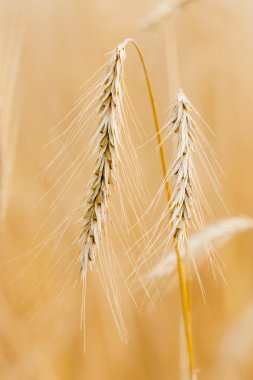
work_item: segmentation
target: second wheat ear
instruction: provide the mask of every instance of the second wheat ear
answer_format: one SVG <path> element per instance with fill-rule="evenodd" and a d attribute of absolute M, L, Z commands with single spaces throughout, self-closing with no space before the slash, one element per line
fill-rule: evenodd
<path fill-rule="evenodd" d="M 194 199 L 193 194 L 194 182 L 194 171 L 192 159 L 192 153 L 195 148 L 195 125 L 191 116 L 191 108 L 190 103 L 184 94 L 182 90 L 179 90 L 176 100 L 172 108 L 172 115 L 168 125 L 169 134 L 177 134 L 177 146 L 176 157 L 170 170 L 167 175 L 167 177 L 170 175 L 174 177 L 174 187 L 169 204 L 171 232 L 174 241 L 174 245 L 177 258 L 177 265 L 180 288 L 186 338 L 189 358 L 189 367 L 191 379 L 194 379 L 195 373 L 195 367 L 193 349 L 191 325 L 190 298 L 187 277 L 184 272 L 184 267 L 183 258 L 188 248 L 188 242 L 187 230 L 189 226 L 192 215 L 195 211 L 193 205 Z"/>
<path fill-rule="evenodd" d="M 202 203 L 207 212 L 211 213 L 210 207 L 201 188 L 194 162 L 194 154 L 198 156 L 203 167 L 215 191 L 219 195 L 218 188 L 219 184 L 210 160 L 209 156 L 213 158 L 218 167 L 217 161 L 214 153 L 209 143 L 196 122 L 196 118 L 202 119 L 185 94 L 182 89 L 179 89 L 177 96 L 170 109 L 169 119 L 163 128 L 167 131 L 165 140 L 173 136 L 176 140 L 176 149 L 175 158 L 170 169 L 167 173 L 166 178 L 168 181 L 170 178 L 173 189 L 169 202 L 168 212 L 164 214 L 170 219 L 170 232 L 167 247 L 170 241 L 173 241 L 177 259 L 177 269 L 179 281 L 186 337 L 189 361 L 189 370 L 191 379 L 196 379 L 196 373 L 194 359 L 191 323 L 191 313 L 189 279 L 189 269 L 186 265 L 190 260 L 201 286 L 201 282 L 196 265 L 189 249 L 189 230 L 192 227 L 198 231 L 202 229 L 205 224 L 204 217 L 204 213 L 202 209 Z"/>

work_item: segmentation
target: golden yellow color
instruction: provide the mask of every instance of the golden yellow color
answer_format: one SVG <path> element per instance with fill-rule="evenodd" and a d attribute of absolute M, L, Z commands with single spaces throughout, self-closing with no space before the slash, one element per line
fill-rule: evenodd
<path fill-rule="evenodd" d="M 170 94 L 167 76 L 166 56 L 162 31 L 159 26 L 149 30 L 141 29 L 141 22 L 160 2 L 152 0 L 142 1 L 110 0 L 106 1 L 60 0 L 48 1 L 23 0 L 2 0 L 0 6 L 0 37 L 20 27 L 22 44 L 15 87 L 16 95 L 15 104 L 19 129 L 14 166 L 11 177 L 9 202 L 6 217 L 1 231 L 0 250 L 0 378 L 6 380 L 56 380 L 89 379 L 93 380 L 166 379 L 179 379 L 184 376 L 183 364 L 179 360 L 181 348 L 180 337 L 180 319 L 181 307 L 178 285 L 165 294 L 166 280 L 158 282 L 150 293 L 155 309 L 141 291 L 133 294 L 140 312 L 131 300 L 127 291 L 122 285 L 122 304 L 129 335 L 129 345 L 121 344 L 105 295 L 96 272 L 88 274 L 86 313 L 86 354 L 83 353 L 83 333 L 80 329 L 81 287 L 77 264 L 73 273 L 71 263 L 79 254 L 78 248 L 67 251 L 79 231 L 80 224 L 76 223 L 59 243 L 59 248 L 54 252 L 56 240 L 40 250 L 41 245 L 64 219 L 75 198 L 79 197 L 89 179 L 91 167 L 88 163 L 72 182 L 71 191 L 58 204 L 57 208 L 51 208 L 64 185 L 62 180 L 52 189 L 55 182 L 74 159 L 76 151 L 69 151 L 58 171 L 38 177 L 61 148 L 63 141 L 59 136 L 71 121 L 71 117 L 57 129 L 52 129 L 71 109 L 82 92 L 79 88 L 107 61 L 105 55 L 126 37 L 132 36 L 141 48 L 152 82 L 161 124 L 165 121 L 165 112 L 175 94 Z M 199 0 L 190 4 L 174 16 L 181 84 L 193 103 L 214 132 L 211 142 L 227 178 L 221 178 L 222 195 L 232 215 L 245 214 L 253 216 L 252 185 L 253 150 L 252 113 L 253 85 L 252 21 L 253 7 L 251 0 Z M 252 300 L 253 282 L 252 233 L 248 232 L 235 238 L 219 251 L 226 284 L 218 275 L 215 281 L 207 263 L 198 268 L 205 290 L 205 303 L 202 297 L 197 279 L 193 275 L 191 287 L 192 328 L 196 355 L 195 362 L 201 380 L 224 379 L 252 380 L 253 375 L 252 352 Z M 136 54 L 129 49 L 125 71 L 125 80 L 131 101 L 145 131 L 143 144 L 154 136 L 153 118 L 142 70 L 136 59 Z M 156 152 L 156 140 L 137 150 L 149 190 L 148 199 L 152 200 L 163 180 L 159 156 Z M 203 188 L 217 220 L 228 215 L 223 207 L 204 181 Z M 128 262 L 121 248 L 122 231 L 115 238 L 114 244 L 121 267 L 125 268 Z M 141 145 L 135 127 L 129 124 L 132 139 L 138 149 Z M 164 149 L 169 160 L 173 147 L 167 143 Z M 160 215 L 166 204 L 158 206 L 156 218 Z M 136 236 L 129 234 L 130 244 L 135 244 Z M 120 205 L 115 203 L 115 208 L 120 214 Z M 129 212 L 129 219 L 136 220 Z M 158 255 L 153 264 L 160 260 Z"/>

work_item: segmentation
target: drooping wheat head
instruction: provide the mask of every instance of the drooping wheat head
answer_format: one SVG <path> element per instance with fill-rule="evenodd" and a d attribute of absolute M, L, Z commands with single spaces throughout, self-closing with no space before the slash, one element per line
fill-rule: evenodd
<path fill-rule="evenodd" d="M 71 111 L 55 127 L 53 131 L 57 129 L 71 118 L 70 124 L 59 134 L 51 140 L 50 144 L 57 142 L 62 145 L 41 175 L 50 170 L 51 180 L 55 181 L 53 185 L 40 201 L 53 189 L 60 188 L 50 208 L 45 222 L 54 215 L 56 208 L 61 207 L 62 199 L 72 193 L 74 179 L 78 179 L 82 176 L 90 158 L 94 159 L 95 163 L 87 186 L 76 197 L 70 196 L 68 209 L 64 218 L 43 244 L 42 248 L 53 240 L 56 241 L 54 251 L 59 249 L 66 234 L 81 224 L 81 233 L 60 254 L 59 261 L 67 260 L 68 253 L 76 249 L 78 243 L 81 252 L 77 259 L 75 255 L 70 265 L 74 268 L 71 274 L 75 275 L 77 267 L 81 267 L 83 291 L 83 303 L 82 314 L 84 318 L 85 312 L 87 269 L 88 262 L 93 267 L 96 260 L 95 268 L 104 289 L 112 310 L 114 319 L 123 341 L 127 341 L 127 333 L 121 312 L 120 300 L 118 286 L 123 282 L 127 287 L 119 258 L 114 249 L 111 234 L 112 230 L 116 232 L 119 242 L 129 259 L 128 263 L 133 267 L 135 263 L 130 254 L 126 252 L 130 215 L 132 220 L 136 217 L 138 232 L 143 233 L 142 221 L 139 220 L 140 211 L 147 194 L 143 189 L 145 183 L 135 148 L 132 141 L 131 134 L 127 126 L 128 121 L 134 122 L 135 111 L 131 103 L 124 81 L 123 67 L 126 56 L 125 51 L 128 44 L 132 43 L 137 52 L 142 64 L 150 98 L 158 140 L 161 142 L 160 127 L 151 84 L 142 53 L 135 41 L 131 39 L 126 39 L 113 50 L 106 64 L 101 67 L 82 87 L 82 94 Z M 116 195 L 111 203 L 111 196 L 113 191 Z M 120 213 L 116 212 L 116 206 L 120 206 Z M 94 119 L 96 123 L 96 128 L 94 132 Z M 64 144 L 59 140 L 64 137 Z M 136 275 L 141 278 L 134 267 Z M 161 148 L 161 155 L 165 154 Z M 123 281 L 119 282 L 119 276 Z"/>
<path fill-rule="evenodd" d="M 100 86 L 100 94 L 97 105 L 98 117 L 99 120 L 96 134 L 98 139 L 97 148 L 97 159 L 95 165 L 92 179 L 89 186 L 89 191 L 86 204 L 81 237 L 83 246 L 81 257 L 83 276 L 85 273 L 88 260 L 92 264 L 95 262 L 96 252 L 101 242 L 102 236 L 106 229 L 106 224 L 110 191 L 117 178 L 117 166 L 120 159 L 119 153 L 119 149 L 121 142 L 120 138 L 122 121 L 123 116 L 122 111 L 123 77 L 123 63 L 125 59 L 125 51 L 126 41 L 117 47 L 113 52 L 106 74 Z"/>

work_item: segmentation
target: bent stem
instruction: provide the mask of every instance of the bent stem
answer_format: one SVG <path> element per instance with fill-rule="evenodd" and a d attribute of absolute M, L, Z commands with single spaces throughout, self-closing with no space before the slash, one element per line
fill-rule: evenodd
<path fill-rule="evenodd" d="M 185 331 L 189 361 L 189 366 L 190 376 L 191 380 L 195 379 L 194 378 L 194 358 L 192 338 L 191 325 L 191 312 L 190 299 L 189 288 L 187 283 L 188 281 L 184 273 L 182 260 L 179 249 L 177 240 L 175 238 L 175 247 L 177 258 L 177 269 L 180 287 L 180 291 L 182 306 Z M 149 75 L 142 52 L 134 40 L 130 39 L 129 40 L 135 47 L 138 53 L 141 62 L 143 67 L 144 72 L 148 90 L 153 114 L 157 137 L 160 154 L 161 161 L 165 184 L 165 188 L 168 204 L 169 204 L 171 196 L 171 191 L 169 182 L 167 177 L 168 169 L 167 161 L 166 160 L 164 146 L 162 142 L 162 138 L 161 129 L 159 121 L 157 109 L 155 101 L 152 87 Z"/>
<path fill-rule="evenodd" d="M 133 44 L 137 51 L 142 65 L 146 81 L 150 99 L 153 115 L 156 130 L 157 138 L 159 149 L 161 161 L 163 173 L 165 181 L 166 192 L 168 200 L 169 202 L 171 195 L 171 193 L 169 181 L 166 179 L 167 177 L 168 166 L 166 160 L 164 147 L 162 141 L 162 137 L 160 123 L 159 121 L 157 109 L 155 101 L 152 87 L 151 82 L 145 61 L 142 53 L 136 42 L 130 38 L 129 42 Z"/>

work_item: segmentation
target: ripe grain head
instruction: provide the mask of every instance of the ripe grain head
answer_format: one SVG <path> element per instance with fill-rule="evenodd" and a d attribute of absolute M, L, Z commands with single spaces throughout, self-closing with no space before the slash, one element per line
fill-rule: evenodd
<path fill-rule="evenodd" d="M 123 63 L 125 59 L 125 42 L 117 47 L 113 53 L 104 78 L 101 83 L 99 91 L 100 93 L 97 106 L 98 110 L 98 118 L 99 122 L 97 132 L 97 160 L 94 168 L 94 172 L 89 187 L 89 193 L 87 199 L 87 203 L 84 215 L 82 231 L 83 248 L 81 258 L 83 275 L 85 275 L 87 260 L 94 264 L 97 248 L 98 250 L 105 228 L 108 210 L 108 204 L 110 196 L 110 187 L 114 185 L 117 180 L 117 168 L 119 160 L 119 153 L 121 141 L 120 132 L 123 120 L 122 102 L 123 92 Z"/>

